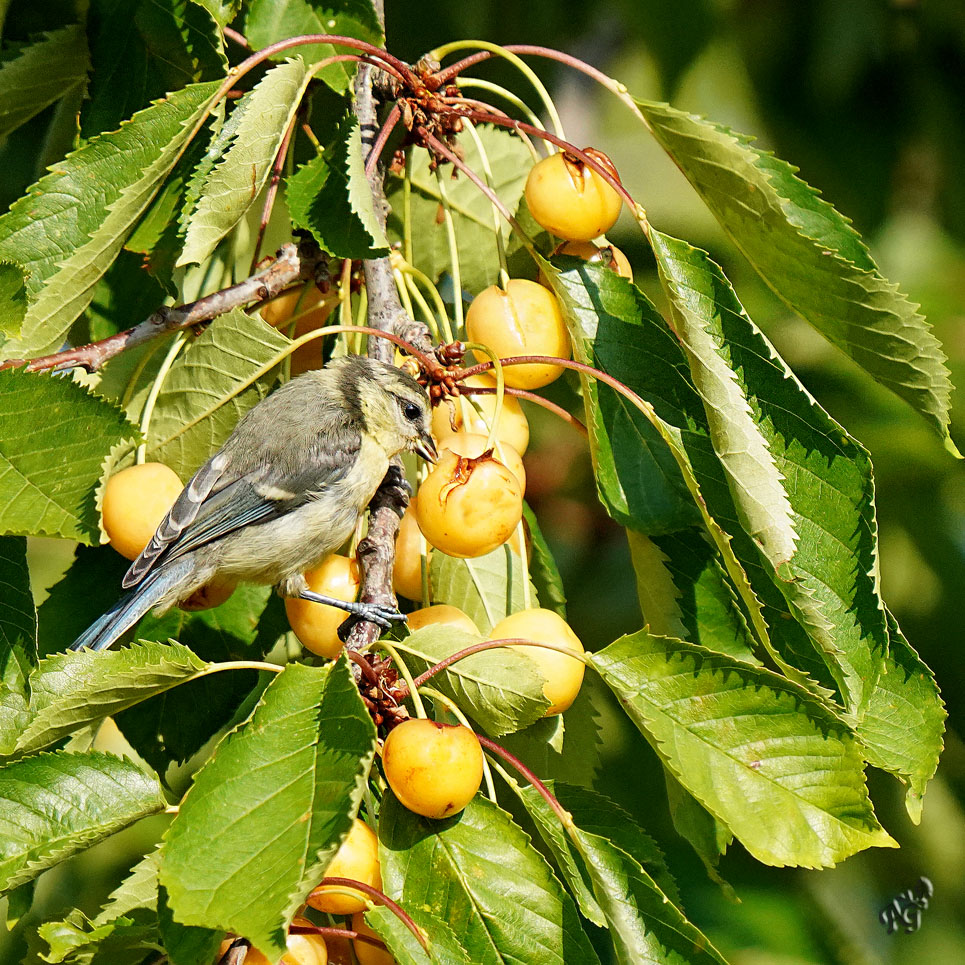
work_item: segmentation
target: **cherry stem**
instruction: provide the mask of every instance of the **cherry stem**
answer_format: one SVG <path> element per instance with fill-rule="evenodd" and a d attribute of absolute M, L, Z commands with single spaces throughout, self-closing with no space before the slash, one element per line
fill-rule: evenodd
<path fill-rule="evenodd" d="M 379 890 L 367 884 L 352 879 L 341 877 L 327 877 L 322 879 L 319 885 L 335 885 L 348 886 L 365 894 L 374 900 L 388 908 L 410 931 L 416 938 L 424 949 L 428 952 L 430 946 L 411 917 L 396 903 Z"/>
<path fill-rule="evenodd" d="M 476 734 L 477 739 L 482 747 L 506 761 L 524 777 L 544 799 L 557 816 L 565 828 L 571 823 L 571 817 L 551 792 L 532 770 L 511 753 L 493 741 L 481 735 Z"/>
<path fill-rule="evenodd" d="M 401 117 L 401 109 L 398 104 L 395 104 L 383 124 L 373 144 L 365 166 L 365 172 L 366 178 L 371 178 L 385 145 Z"/>
<path fill-rule="evenodd" d="M 494 649 L 519 646 L 528 646 L 551 650 L 565 654 L 586 663 L 585 655 L 564 646 L 523 638 L 502 638 L 497 640 L 488 640 L 473 644 L 450 655 L 428 669 L 413 680 L 413 685 L 417 688 L 423 685 L 434 676 L 460 660 L 479 652 Z M 403 700 L 410 694 L 407 687 L 404 692 L 400 690 L 396 692 L 399 700 Z M 404 643 L 399 645 L 404 647 Z"/>
<path fill-rule="evenodd" d="M 385 943 L 372 936 L 365 935 L 353 929 L 326 926 L 291 924 L 289 928 L 289 934 L 315 934 L 323 937 L 344 938 L 366 943 L 382 949 L 386 948 Z"/>
<path fill-rule="evenodd" d="M 575 156 L 583 163 L 591 168 L 616 190 L 622 196 L 633 211 L 637 210 L 637 203 L 618 178 L 596 159 L 571 143 L 546 130 L 513 118 L 507 118 L 497 113 L 484 112 L 476 110 L 458 111 L 454 114 L 477 121 L 512 128 L 520 133 L 527 133 L 545 140 L 561 148 L 568 154 Z"/>
<path fill-rule="evenodd" d="M 588 436 L 588 430 L 582 422 L 569 412 L 557 404 L 534 393 L 524 390 L 505 386 L 504 390 L 506 394 L 529 401 L 546 409 L 577 429 L 584 436 Z M 460 395 L 489 395 L 496 394 L 496 387 L 478 386 L 460 386 Z"/>

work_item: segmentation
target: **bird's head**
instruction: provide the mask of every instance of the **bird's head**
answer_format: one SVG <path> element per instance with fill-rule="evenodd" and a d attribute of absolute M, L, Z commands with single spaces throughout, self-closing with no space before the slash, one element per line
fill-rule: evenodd
<path fill-rule="evenodd" d="M 430 431 L 430 400 L 424 388 L 410 376 L 396 367 L 362 356 L 347 356 L 328 364 L 338 366 L 338 380 L 343 396 L 357 398 L 359 410 L 365 422 L 365 432 L 376 440 L 390 457 L 404 450 L 414 451 L 430 462 L 436 461 L 436 447 Z"/>

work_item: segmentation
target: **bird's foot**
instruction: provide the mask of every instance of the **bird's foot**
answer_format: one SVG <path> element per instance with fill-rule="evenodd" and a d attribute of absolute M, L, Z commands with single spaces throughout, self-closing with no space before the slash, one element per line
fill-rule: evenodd
<path fill-rule="evenodd" d="M 373 603 L 354 603 L 355 610 L 349 611 L 349 617 L 339 625 L 337 632 L 340 640 L 345 642 L 354 625 L 361 621 L 373 623 L 383 629 L 389 629 L 394 622 L 405 623 L 407 619 L 406 615 L 391 607 Z"/>

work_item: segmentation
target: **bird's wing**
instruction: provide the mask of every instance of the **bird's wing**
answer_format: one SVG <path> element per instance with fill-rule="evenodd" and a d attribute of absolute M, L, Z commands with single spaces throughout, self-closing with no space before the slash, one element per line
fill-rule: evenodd
<path fill-rule="evenodd" d="M 285 515 L 318 496 L 348 472 L 357 454 L 357 445 L 354 449 L 316 450 L 298 471 L 287 471 L 276 465 L 261 465 L 239 478 L 227 478 L 227 461 L 220 452 L 199 471 L 182 493 L 148 545 L 128 571 L 123 582 L 125 588 L 137 585 L 158 563 L 165 563 L 246 526 L 267 522 Z"/>

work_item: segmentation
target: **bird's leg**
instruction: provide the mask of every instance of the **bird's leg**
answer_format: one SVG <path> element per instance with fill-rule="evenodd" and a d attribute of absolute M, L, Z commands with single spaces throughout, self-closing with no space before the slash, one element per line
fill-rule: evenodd
<path fill-rule="evenodd" d="M 361 620 L 371 622 L 384 629 L 390 628 L 393 622 L 406 622 L 406 616 L 394 608 L 373 603 L 345 601 L 309 590 L 303 577 L 299 575 L 279 583 L 276 587 L 278 594 L 284 598 L 298 598 L 338 608 L 347 612 L 349 616 L 338 628 L 339 637 L 344 641 L 354 624 Z"/>

